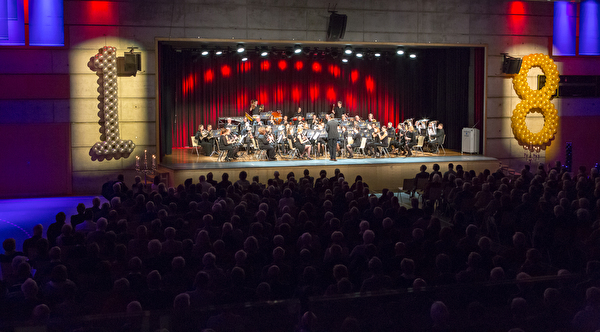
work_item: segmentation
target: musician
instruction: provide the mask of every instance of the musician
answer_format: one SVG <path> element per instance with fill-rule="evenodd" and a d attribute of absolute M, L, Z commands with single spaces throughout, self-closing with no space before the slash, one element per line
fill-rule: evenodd
<path fill-rule="evenodd" d="M 269 126 L 275 126 L 276 124 L 274 118 L 274 116 L 272 115 L 270 115 L 267 121 L 266 125 Z"/>
<path fill-rule="evenodd" d="M 299 123 L 300 122 L 304 120 L 304 115 L 302 111 L 301 107 L 298 107 L 296 113 L 294 114 L 293 119 L 294 125 L 298 125 Z"/>
<path fill-rule="evenodd" d="M 238 125 L 232 123 L 232 118 L 230 117 L 229 116 L 226 120 L 226 122 L 225 127 L 233 131 L 237 132 Z"/>
<path fill-rule="evenodd" d="M 243 120 L 241 132 L 242 135 L 246 135 L 251 132 L 252 132 L 252 123 L 247 119 L 249 118 L 244 117 Z"/>
<path fill-rule="evenodd" d="M 238 148 L 234 145 L 235 141 L 231 134 L 231 130 L 228 128 L 221 128 L 221 134 L 219 138 L 219 146 L 221 150 L 227 150 L 227 156 L 225 161 L 230 161 L 233 159 L 237 159 L 237 152 Z"/>
<path fill-rule="evenodd" d="M 286 115 L 282 117 L 284 118 L 283 119 L 281 124 L 286 125 L 289 123 L 288 118 L 288 116 Z"/>
<path fill-rule="evenodd" d="M 252 116 L 258 115 L 259 117 L 260 113 L 260 110 L 258 105 L 258 101 L 255 99 L 253 99 L 252 98 L 250 107 L 249 112 Z"/>
<path fill-rule="evenodd" d="M 308 138 L 303 132 L 304 132 L 303 128 L 299 126 L 294 142 L 295 147 L 297 148 L 300 154 L 300 157 L 303 158 L 312 159 L 310 156 L 311 147 L 312 147 Z"/>
<path fill-rule="evenodd" d="M 357 124 L 360 123 L 362 121 L 359 115 L 355 115 L 354 120 L 355 121 L 355 125 L 359 125 Z"/>
<path fill-rule="evenodd" d="M 311 120 L 310 118 L 307 122 L 309 125 L 311 129 L 315 129 L 319 123 L 319 120 L 316 114 L 313 114 Z"/>
<path fill-rule="evenodd" d="M 372 122 L 377 122 L 377 121 L 374 117 L 372 113 L 370 113 L 369 112 L 368 117 L 366 121 L 369 122 L 374 123 Z"/>
<path fill-rule="evenodd" d="M 195 135 L 195 139 L 198 144 L 202 141 L 203 137 L 204 127 L 201 123 L 198 127 L 198 130 Z"/>
<path fill-rule="evenodd" d="M 390 146 L 398 150 L 400 150 L 401 145 L 397 134 L 392 122 L 388 122 L 388 124 L 386 128 L 388 138 L 390 141 Z"/>
<path fill-rule="evenodd" d="M 338 127 L 338 121 L 334 118 L 327 122 L 325 129 L 327 133 L 327 138 L 330 155 L 330 161 L 337 161 L 336 155 L 337 153 L 337 142 L 339 138 Z M 338 104 L 341 108 L 341 102 L 338 102 Z"/>
<path fill-rule="evenodd" d="M 313 143 L 317 145 L 317 155 L 321 155 L 324 154 L 326 145 L 327 145 L 325 128 L 325 124 L 321 122 L 322 123 L 319 123 L 315 129 L 319 134 L 316 138 Z M 322 135 L 323 132 L 325 132 L 325 135 Z"/>
<path fill-rule="evenodd" d="M 264 150 L 266 150 L 268 160 L 271 161 L 277 160 L 275 156 L 275 152 L 274 148 L 270 143 L 268 137 L 266 136 L 266 132 L 265 127 L 261 127 L 258 129 L 259 135 L 257 141 L 258 141 L 259 149 Z"/>
<path fill-rule="evenodd" d="M 375 126 L 376 127 L 373 127 L 372 131 L 368 137 L 367 143 L 366 144 L 366 148 L 368 152 L 368 155 L 377 156 L 378 156 L 377 147 L 381 146 L 381 143 L 379 133 L 379 128 Z"/>
<path fill-rule="evenodd" d="M 377 155 L 379 155 L 382 147 L 388 147 L 388 142 L 390 138 L 388 135 L 387 129 L 384 125 L 381 128 L 377 133 L 379 142 L 375 144 L 375 148 L 378 150 Z"/>
<path fill-rule="evenodd" d="M 342 122 L 346 122 L 348 121 L 348 117 L 347 114 L 342 114 L 341 120 Z"/>
<path fill-rule="evenodd" d="M 430 149 L 430 151 L 433 151 L 434 146 L 437 144 L 442 144 L 443 138 L 445 134 L 442 123 L 438 123 L 437 128 L 435 135 L 429 137 Z"/>
<path fill-rule="evenodd" d="M 349 153 L 348 158 L 353 158 L 353 149 L 359 147 L 360 147 L 362 139 L 358 126 L 353 127 L 353 137 L 352 135 L 353 140 L 353 144 L 348 144 L 347 143 L 346 148 L 348 152 Z"/>
<path fill-rule="evenodd" d="M 342 101 L 338 101 L 336 106 L 334 103 L 331 113 L 331 115 L 337 119 L 341 119 L 342 115 L 342 114 L 346 114 L 346 110 L 342 105 Z"/>
<path fill-rule="evenodd" d="M 405 151 L 407 152 L 407 156 L 412 156 L 412 147 L 417 144 L 417 136 L 418 136 L 413 126 L 408 126 L 408 130 L 405 134 Z"/>
<path fill-rule="evenodd" d="M 248 132 L 243 141 L 243 145 L 244 145 L 246 150 L 248 154 L 252 154 L 257 148 L 257 146 L 256 141 L 252 132 Z"/>

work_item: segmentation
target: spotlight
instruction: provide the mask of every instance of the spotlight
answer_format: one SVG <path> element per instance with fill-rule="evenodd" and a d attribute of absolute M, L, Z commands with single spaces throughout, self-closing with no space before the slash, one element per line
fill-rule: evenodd
<path fill-rule="evenodd" d="M 376 52 L 375 51 L 374 56 L 378 58 L 379 56 L 380 58 L 381 54 L 380 52 Z"/>
<path fill-rule="evenodd" d="M 402 55 L 404 54 L 404 50 L 403 49 L 399 47 L 400 48 L 397 48 L 396 52 L 398 55 Z"/>
<path fill-rule="evenodd" d="M 261 56 L 263 57 L 267 56 L 269 52 L 268 51 L 267 47 L 262 47 L 260 53 Z"/>
<path fill-rule="evenodd" d="M 361 58 L 363 57 L 363 53 L 359 51 L 356 52 L 356 57 Z"/>
<path fill-rule="evenodd" d="M 344 50 L 344 53 L 349 55 L 353 53 L 352 47 L 348 46 L 346 46 Z"/>
<path fill-rule="evenodd" d="M 342 61 L 344 63 L 348 63 L 349 60 L 347 58 L 343 58 Z"/>
<path fill-rule="evenodd" d="M 223 51 L 221 50 L 216 50 L 215 53 L 215 55 L 222 55 L 223 53 Z"/>
<path fill-rule="evenodd" d="M 411 53 L 409 56 L 409 58 L 414 59 L 418 58 L 416 57 L 418 56 L 414 53 Z"/>
<path fill-rule="evenodd" d="M 302 50 L 300 45 L 295 45 L 294 49 L 294 53 L 297 54 L 299 54 Z"/>
<path fill-rule="evenodd" d="M 242 44 L 238 44 L 237 47 L 237 52 L 240 53 L 244 52 L 245 50 L 244 45 Z"/>
<path fill-rule="evenodd" d="M 203 56 L 207 56 L 209 53 L 209 51 L 208 50 L 203 48 L 201 51 L 201 55 Z"/>
<path fill-rule="evenodd" d="M 249 59 L 246 57 L 244 57 L 240 60 L 243 62 L 247 61 Z"/>

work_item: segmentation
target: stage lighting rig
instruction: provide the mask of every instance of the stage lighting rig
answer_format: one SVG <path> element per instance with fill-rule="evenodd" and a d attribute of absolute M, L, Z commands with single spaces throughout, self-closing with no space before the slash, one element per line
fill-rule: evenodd
<path fill-rule="evenodd" d="M 404 55 L 405 52 L 403 48 L 399 47 L 398 47 L 396 51 L 397 54 L 400 55 Z"/>
<path fill-rule="evenodd" d="M 240 44 L 237 45 L 237 51 L 238 53 L 242 53 L 246 50 L 245 49 L 244 45 L 240 43 Z"/>
<path fill-rule="evenodd" d="M 348 55 L 352 54 L 353 52 L 352 47 L 350 46 L 346 46 L 344 49 L 344 53 Z"/>
<path fill-rule="evenodd" d="M 295 45 L 294 48 L 294 53 L 297 54 L 301 53 L 302 51 L 302 49 L 300 45 Z"/>

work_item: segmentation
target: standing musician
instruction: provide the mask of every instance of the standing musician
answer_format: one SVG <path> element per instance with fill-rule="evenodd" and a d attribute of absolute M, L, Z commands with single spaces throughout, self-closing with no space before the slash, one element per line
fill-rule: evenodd
<path fill-rule="evenodd" d="M 292 120 L 294 125 L 297 125 L 304 120 L 304 116 L 301 107 L 298 107 L 296 112 L 293 116 Z"/>
<path fill-rule="evenodd" d="M 310 157 L 310 153 L 312 145 L 311 146 L 310 141 L 308 138 L 303 132 L 304 131 L 302 127 L 298 127 L 298 131 L 294 141 L 294 146 L 297 148 L 301 155 L 299 156 L 302 158 L 313 159 Z"/>
<path fill-rule="evenodd" d="M 341 119 L 342 115 L 345 114 L 346 114 L 346 110 L 342 105 L 342 101 L 338 101 L 337 104 L 338 105 L 334 104 L 331 111 L 333 117 L 334 117 L 337 119 Z"/>
<path fill-rule="evenodd" d="M 237 152 L 238 148 L 234 145 L 235 141 L 231 135 L 231 130 L 228 128 L 222 128 L 220 137 L 219 146 L 221 150 L 227 150 L 227 156 L 225 161 L 230 161 L 233 159 L 237 159 Z"/>
<path fill-rule="evenodd" d="M 264 150 L 266 150 L 268 160 L 271 161 L 277 160 L 275 156 L 275 152 L 274 147 L 270 144 L 268 139 L 265 134 L 266 134 L 266 132 L 265 127 L 261 127 L 258 129 L 259 135 L 257 141 L 258 141 L 259 149 Z"/>
<path fill-rule="evenodd" d="M 336 155 L 337 153 L 337 142 L 339 138 L 338 125 L 338 121 L 334 118 L 327 122 L 325 129 L 326 129 L 327 135 L 328 144 L 330 155 L 330 161 L 337 161 Z M 341 102 L 338 102 L 338 104 L 341 108 Z"/>
<path fill-rule="evenodd" d="M 353 142 L 352 144 L 348 144 L 347 143 L 346 148 L 348 152 L 348 158 L 353 158 L 353 149 L 359 147 L 360 147 L 362 139 L 358 126 L 354 126 L 352 131 L 353 133 Z"/>
<path fill-rule="evenodd" d="M 250 107 L 249 112 L 252 116 L 259 115 L 260 115 L 260 110 L 258 106 L 258 101 L 255 99 L 253 99 L 252 98 Z"/>

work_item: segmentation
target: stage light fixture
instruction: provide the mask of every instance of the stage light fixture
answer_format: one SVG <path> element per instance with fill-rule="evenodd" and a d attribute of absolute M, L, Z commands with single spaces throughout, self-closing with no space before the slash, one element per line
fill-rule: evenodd
<path fill-rule="evenodd" d="M 222 55 L 223 53 L 223 51 L 219 49 L 218 48 L 215 52 L 215 55 Z"/>
<path fill-rule="evenodd" d="M 311 51 L 310 48 L 306 47 L 302 49 L 302 51 L 305 56 L 309 56 L 311 55 Z"/>
<path fill-rule="evenodd" d="M 294 53 L 297 54 L 299 54 L 302 50 L 301 46 L 299 45 L 295 45 L 294 49 Z"/>
<path fill-rule="evenodd" d="M 359 51 L 356 52 L 356 57 L 358 58 L 362 58 L 363 57 L 363 53 Z"/>
<path fill-rule="evenodd" d="M 343 58 L 342 61 L 344 63 L 348 63 L 349 60 L 347 58 Z"/>
<path fill-rule="evenodd" d="M 344 53 L 349 55 L 353 53 L 352 47 L 350 46 L 346 46 L 344 50 Z"/>
<path fill-rule="evenodd" d="M 375 51 L 374 56 L 378 58 L 379 56 L 380 58 L 381 54 L 380 52 L 376 52 Z"/>
<path fill-rule="evenodd" d="M 204 48 L 201 52 L 202 56 L 207 56 L 209 53 L 209 51 L 205 49 Z"/>
<path fill-rule="evenodd" d="M 334 49 L 331 50 L 330 54 L 334 59 L 338 57 L 339 55 L 339 54 L 338 50 L 334 48 Z"/>
<path fill-rule="evenodd" d="M 237 47 L 237 52 L 240 53 L 244 52 L 245 50 L 245 48 L 243 44 L 238 44 Z"/>
<path fill-rule="evenodd" d="M 396 53 L 399 55 L 404 55 L 404 53 L 405 53 L 403 49 L 399 47 L 398 49 L 397 47 Z"/>
<path fill-rule="evenodd" d="M 267 56 L 269 52 L 268 51 L 267 47 L 262 47 L 260 51 L 260 55 L 263 57 Z"/>
<path fill-rule="evenodd" d="M 414 59 L 418 58 L 416 57 L 418 56 L 414 53 L 411 53 L 409 56 L 409 58 Z"/>
<path fill-rule="evenodd" d="M 241 61 L 244 62 L 248 60 L 248 58 L 246 57 L 242 57 Z"/>

